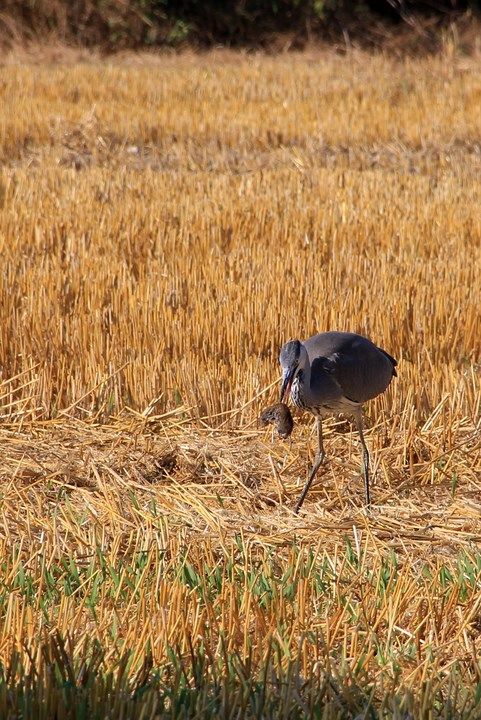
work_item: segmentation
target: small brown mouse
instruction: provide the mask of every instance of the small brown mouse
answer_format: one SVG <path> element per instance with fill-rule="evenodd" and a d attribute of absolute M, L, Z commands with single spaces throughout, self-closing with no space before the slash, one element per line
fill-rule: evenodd
<path fill-rule="evenodd" d="M 260 421 L 263 426 L 272 423 L 276 423 L 278 435 L 283 439 L 288 438 L 292 432 L 294 424 L 292 416 L 289 407 L 284 403 L 277 403 L 263 410 L 260 416 Z"/>

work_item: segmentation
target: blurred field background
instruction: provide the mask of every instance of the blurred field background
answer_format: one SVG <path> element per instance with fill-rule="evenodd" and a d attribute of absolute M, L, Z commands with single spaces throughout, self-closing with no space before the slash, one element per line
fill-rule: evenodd
<path fill-rule="evenodd" d="M 360 52 L 311 51 L 274 56 L 217 51 L 199 55 L 125 55 L 102 60 L 66 54 L 53 63 L 10 53 L 0 71 L 0 258 L 0 459 L 2 524 L 0 530 L 0 716 L 5 717 L 284 717 L 481 717 L 480 645 L 481 517 L 480 359 L 481 175 L 481 55 L 463 55 L 449 40 L 440 55 L 411 61 Z M 327 461 L 297 518 L 292 513 L 316 446 L 311 419 L 297 414 L 292 442 L 280 442 L 258 424 L 259 411 L 279 397 L 278 351 L 286 340 L 330 329 L 351 330 L 368 336 L 400 361 L 392 388 L 366 408 L 367 439 L 374 475 L 372 511 L 364 512 L 358 441 L 342 417 L 326 423 Z"/>

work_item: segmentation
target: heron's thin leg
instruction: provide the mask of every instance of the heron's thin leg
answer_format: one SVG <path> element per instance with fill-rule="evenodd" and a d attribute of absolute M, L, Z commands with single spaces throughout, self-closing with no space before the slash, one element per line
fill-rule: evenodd
<path fill-rule="evenodd" d="M 366 505 L 368 508 L 370 505 L 370 498 L 369 475 L 369 455 L 367 447 L 364 438 L 363 431 L 363 427 L 362 410 L 359 408 L 358 412 L 355 413 L 355 418 L 357 429 L 359 434 L 360 440 L 362 447 L 362 454 L 364 470 L 365 487 Z"/>
<path fill-rule="evenodd" d="M 294 514 L 298 513 L 304 501 L 311 484 L 320 466 L 324 460 L 325 454 L 323 446 L 322 427 L 322 418 L 317 416 L 318 444 L 318 449 L 312 469 L 295 509 Z"/>

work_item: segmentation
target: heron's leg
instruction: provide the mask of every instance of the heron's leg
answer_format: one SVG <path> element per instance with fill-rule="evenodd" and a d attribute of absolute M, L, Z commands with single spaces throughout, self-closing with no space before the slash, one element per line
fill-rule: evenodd
<path fill-rule="evenodd" d="M 355 414 L 356 425 L 359 435 L 362 448 L 362 454 L 364 471 L 365 487 L 366 506 L 370 507 L 370 498 L 369 475 L 369 453 L 364 439 L 363 430 L 363 426 L 362 411 L 360 407 Z"/>
<path fill-rule="evenodd" d="M 322 427 L 322 418 L 317 416 L 318 444 L 318 449 L 312 469 L 295 509 L 294 514 L 298 513 L 304 501 L 311 484 L 318 470 L 324 459 L 325 455 L 323 446 Z"/>

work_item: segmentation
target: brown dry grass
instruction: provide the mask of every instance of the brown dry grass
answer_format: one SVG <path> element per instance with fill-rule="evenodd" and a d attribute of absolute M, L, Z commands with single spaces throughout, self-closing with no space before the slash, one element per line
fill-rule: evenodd
<path fill-rule="evenodd" d="M 381 645 L 396 682 L 415 688 L 429 677 L 442 685 L 457 660 L 465 682 L 479 674 L 475 627 L 480 603 L 478 571 L 468 589 L 460 582 L 446 595 L 438 581 L 445 568 L 456 575 L 461 550 L 473 555 L 481 536 L 480 341 L 481 66 L 479 56 L 459 58 L 449 46 L 443 56 L 414 62 L 354 53 L 342 58 L 330 53 L 267 57 L 220 54 L 174 57 L 127 57 L 104 63 L 32 66 L 11 61 L 0 70 L 1 95 L 0 296 L 2 543 L 5 633 L 0 634 L 0 659 L 31 645 L 43 627 L 74 632 L 78 649 L 86 636 L 98 638 L 112 666 L 121 646 L 132 649 L 136 668 L 149 648 L 157 665 L 165 662 L 168 644 L 189 656 L 189 638 L 207 636 L 214 655 L 225 630 L 233 648 L 245 658 L 250 636 L 260 663 L 280 617 L 289 651 L 295 656 L 304 633 L 322 633 L 329 658 L 341 651 L 353 670 L 360 664 L 379 679 Z M 271 431 L 257 428 L 258 412 L 278 396 L 278 349 L 285 340 L 336 327 L 368 335 L 399 359 L 399 376 L 387 393 L 367 408 L 368 439 L 375 476 L 372 513 L 363 512 L 358 443 L 336 420 L 326 427 L 328 462 L 298 519 L 290 513 L 306 474 L 315 439 L 310 424 L 298 416 L 292 443 L 271 442 Z M 200 573 L 236 561 L 239 533 L 247 566 L 264 563 L 274 547 L 282 570 L 295 568 L 296 600 L 289 604 L 280 595 L 268 610 L 244 588 L 226 582 L 210 605 L 171 574 L 187 560 Z M 99 547 L 111 565 L 142 552 L 148 559 L 129 594 L 107 579 L 93 618 L 88 602 L 99 566 L 59 602 L 45 600 L 44 570 L 68 557 L 84 568 Z M 300 576 L 309 548 L 333 570 L 332 603 L 321 606 L 313 575 Z M 379 594 L 379 579 L 392 550 L 402 570 L 383 596 Z M 17 582 L 20 564 L 32 575 L 36 600 L 26 604 Z M 304 677 L 320 659 L 313 646 L 301 652 Z M 355 548 L 357 566 L 346 571 L 346 540 Z M 293 536 L 301 549 L 301 560 L 294 558 Z"/>

